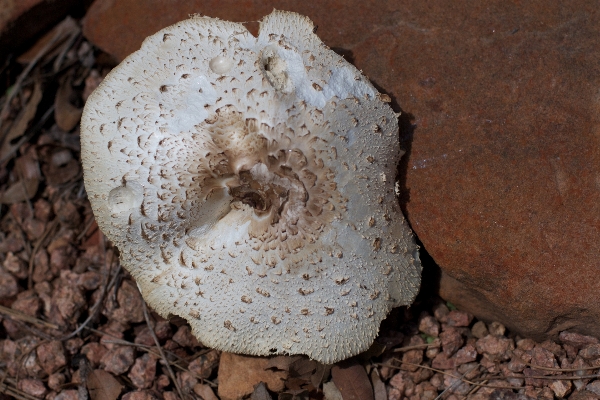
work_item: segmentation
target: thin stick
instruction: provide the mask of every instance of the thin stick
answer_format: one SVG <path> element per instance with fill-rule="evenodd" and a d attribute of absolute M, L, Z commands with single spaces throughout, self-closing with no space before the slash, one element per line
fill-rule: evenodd
<path fill-rule="evenodd" d="M 2 158 L 0 158 L 0 164 L 4 164 L 7 160 L 11 159 L 19 148 L 25 143 L 32 139 L 30 138 L 41 130 L 44 125 L 52 115 L 54 111 L 54 105 L 51 105 L 37 122 L 31 127 L 21 137 L 18 142 L 11 145 L 10 149 L 6 151 L 6 152 Z"/>
<path fill-rule="evenodd" d="M 557 372 L 577 372 L 587 370 L 591 370 L 600 369 L 600 366 L 592 367 L 570 368 L 571 369 L 557 368 L 553 368 L 538 366 L 525 362 L 525 365 L 535 369 L 550 371 Z"/>
<path fill-rule="evenodd" d="M 0 383 L 0 393 L 5 393 L 10 395 L 19 400 L 38 400 L 37 398 L 19 390 L 20 389 L 14 388 L 4 383 Z"/>
<path fill-rule="evenodd" d="M 93 218 L 92 216 L 88 222 L 87 222 L 85 227 L 84 228 L 77 237 L 76 240 L 79 241 L 83 239 L 87 233 L 87 232 L 89 229 L 93 224 L 95 220 L 94 216 Z"/>
<path fill-rule="evenodd" d="M 473 382 L 469 380 L 463 379 L 457 376 L 447 372 L 426 366 L 422 365 L 404 362 L 397 360 L 404 364 L 414 366 L 421 368 L 426 369 L 446 375 L 450 376 L 454 378 L 460 379 L 466 383 L 473 385 L 491 388 L 499 388 L 503 389 L 518 388 L 514 387 L 495 385 L 490 385 Z M 384 366 L 396 369 L 400 369 L 400 367 L 389 364 L 380 363 L 376 363 L 373 365 Z"/>
<path fill-rule="evenodd" d="M 470 369 L 464 372 L 460 378 L 445 389 L 433 400 L 440 400 L 444 394 L 448 391 L 453 392 L 454 388 L 458 386 L 460 382 L 464 382 L 466 381 L 464 378 L 468 373 L 472 371 L 477 367 L 479 367 L 479 365 L 475 365 Z"/>
<path fill-rule="evenodd" d="M 525 379 L 535 379 L 558 380 L 570 380 L 589 379 L 593 379 L 600 378 L 600 373 L 598 374 L 575 376 L 539 376 L 537 375 L 527 376 L 523 374 L 508 376 L 501 375 L 497 379 L 506 379 L 510 378 Z M 458 377 L 442 370 L 435 369 L 428 366 L 410 363 L 394 358 L 394 360 L 404 364 L 434 371 L 443 374 L 458 378 Z M 482 385 L 478 383 L 466 380 L 463 380 L 467 383 L 487 387 L 504 388 L 508 388 L 505 386 L 496 386 Z M 400 367 L 389 364 L 378 363 L 374 365 L 390 367 L 388 368 L 400 369 Z"/>
<path fill-rule="evenodd" d="M 6 315 L 13 320 L 17 320 L 30 323 L 36 325 L 58 330 L 60 327 L 56 325 L 42 320 L 28 315 L 18 311 L 0 305 L 0 313 Z"/>
<path fill-rule="evenodd" d="M 143 311 L 145 319 L 150 331 L 150 333 L 154 340 L 162 359 L 175 386 L 179 395 L 181 400 L 185 399 L 182 392 L 179 384 L 174 373 L 170 366 L 170 364 L 163 352 L 162 348 L 152 326 L 148 312 L 147 307 L 144 301 L 142 303 L 143 307 Z"/>
<path fill-rule="evenodd" d="M 115 344 L 135 347 L 139 350 L 145 351 L 154 355 L 160 357 L 160 354 L 154 350 L 154 346 L 150 346 L 126 341 L 124 340 L 117 339 L 113 340 L 104 340 L 103 343 L 111 344 Z M 182 371 L 188 372 L 199 379 L 213 387 L 217 387 L 219 386 L 215 383 L 194 373 L 187 368 L 184 367 L 177 362 L 173 362 L 169 361 L 169 364 Z M 178 359 L 183 362 L 187 362 L 186 360 L 174 353 L 167 350 L 166 353 Z"/>
<path fill-rule="evenodd" d="M 64 32 L 58 30 L 52 38 L 36 55 L 18 77 L 14 85 L 13 84 L 13 89 L 7 96 L 4 104 L 0 112 L 0 121 L 4 119 L 8 113 L 8 111 L 10 104 L 16 93 L 20 91 L 21 86 L 24 80 L 29 74 L 33 68 L 39 61 L 62 37 Z"/>
<path fill-rule="evenodd" d="M 35 245 L 33 250 L 30 256 L 28 270 L 28 288 L 31 289 L 32 285 L 33 272 L 34 262 L 34 258 L 37 252 L 40 248 L 51 232 L 57 227 L 60 219 L 56 217 Z"/>
<path fill-rule="evenodd" d="M 161 356 L 159 352 L 154 350 L 154 346 L 151 346 L 138 343 L 131 342 L 124 340 L 116 339 L 114 340 L 104 340 L 103 343 L 123 345 L 124 346 L 130 346 L 138 348 L 153 354 L 160 357 Z M 163 349 L 166 353 L 178 359 L 180 361 L 185 362 L 187 361 L 174 353 Z M 173 362 L 169 361 L 170 365 L 178 366 L 177 362 Z"/>
<path fill-rule="evenodd" d="M 112 286 L 116 280 L 121 270 L 120 264 L 116 269 L 115 273 L 112 279 L 111 278 L 109 282 L 110 268 L 112 264 L 112 256 L 111 259 L 108 263 L 108 269 L 109 273 L 102 288 L 101 294 L 96 302 L 90 311 L 89 315 L 86 319 L 79 327 L 69 334 L 68 334 L 57 340 L 63 341 L 67 340 L 73 337 L 78 334 L 81 330 L 85 328 L 90 321 L 95 317 L 97 313 L 100 309 L 103 304 L 108 287 Z M 106 249 L 103 245 L 104 249 L 104 259 L 106 265 Z"/>
<path fill-rule="evenodd" d="M 477 392 L 481 387 L 482 386 L 473 386 L 469 392 L 462 398 L 464 399 L 468 399 L 470 395 L 471 395 Z M 489 381 L 489 380 L 485 379 L 487 380 L 485 380 L 480 383 L 485 384 Z"/>
<path fill-rule="evenodd" d="M 421 349 L 434 348 L 440 347 L 440 343 L 435 344 L 431 343 L 433 344 L 423 344 L 408 346 L 406 346 L 394 349 L 393 352 L 404 352 L 417 349 Z"/>

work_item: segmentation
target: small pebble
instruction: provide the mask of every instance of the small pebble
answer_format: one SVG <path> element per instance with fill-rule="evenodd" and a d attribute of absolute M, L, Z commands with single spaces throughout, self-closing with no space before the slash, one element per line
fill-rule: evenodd
<path fill-rule="evenodd" d="M 440 330 L 440 325 L 435 318 L 431 316 L 426 314 L 422 314 L 418 322 L 418 327 L 419 331 L 429 336 L 434 337 L 438 337 Z"/>
<path fill-rule="evenodd" d="M 489 333 L 485 323 L 482 321 L 477 321 L 473 326 L 471 330 L 473 336 L 479 339 L 484 337 L 488 335 Z"/>
<path fill-rule="evenodd" d="M 433 310 L 435 318 L 440 322 L 444 323 L 445 321 L 446 323 L 446 318 L 447 316 L 450 312 L 449 308 L 443 303 L 439 303 L 434 306 Z"/>
<path fill-rule="evenodd" d="M 504 325 L 498 322 L 491 322 L 488 327 L 489 333 L 493 335 L 500 336 L 504 336 L 506 329 Z"/>
<path fill-rule="evenodd" d="M 576 347 L 581 348 L 591 344 L 598 344 L 599 340 L 595 337 L 583 335 L 578 333 L 564 331 L 559 334 L 559 339 L 564 343 L 569 344 Z"/>
<path fill-rule="evenodd" d="M 572 386 L 573 386 L 571 382 L 567 380 L 557 380 L 552 382 L 549 386 L 552 390 L 554 392 L 555 396 L 559 398 L 563 398 L 571 392 Z"/>
<path fill-rule="evenodd" d="M 450 326 L 461 327 L 465 327 L 469 326 L 473 318 L 473 316 L 465 312 L 457 310 L 452 310 L 454 311 L 450 311 L 446 317 L 446 323 Z"/>

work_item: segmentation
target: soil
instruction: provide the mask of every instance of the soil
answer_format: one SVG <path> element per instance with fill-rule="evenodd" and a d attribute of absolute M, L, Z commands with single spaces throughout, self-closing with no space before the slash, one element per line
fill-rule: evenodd
<path fill-rule="evenodd" d="M 413 307 L 396 309 L 383 324 L 380 335 L 369 351 L 333 366 L 320 364 L 301 356 L 249 357 L 226 354 L 205 347 L 195 339 L 182 318 L 164 319 L 147 309 L 131 276 L 119 265 L 118 252 L 99 231 L 87 200 L 80 166 L 79 123 L 83 103 L 116 63 L 82 37 L 79 22 L 68 18 L 24 54 L 16 54 L 0 67 L 2 96 L 0 100 L 0 164 L 0 398 L 26 399 L 227 399 L 248 397 L 254 399 L 465 399 L 600 399 L 600 342 L 595 338 L 563 331 L 558 342 L 537 343 L 509 332 L 498 322 L 485 323 L 439 299 L 434 292 L 422 292 Z M 424 287 L 436 285 L 425 278 Z"/>

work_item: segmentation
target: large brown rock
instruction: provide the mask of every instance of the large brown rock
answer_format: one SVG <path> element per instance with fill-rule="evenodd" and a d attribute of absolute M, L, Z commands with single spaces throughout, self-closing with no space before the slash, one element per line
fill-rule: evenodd
<path fill-rule="evenodd" d="M 144 37 L 194 12 L 236 21 L 255 21 L 276 7 L 306 14 L 319 26 L 319 36 L 331 47 L 345 49 L 345 54 L 404 109 L 401 137 L 409 149 L 400 179 L 408 218 L 426 249 L 443 270 L 440 293 L 459 307 L 485 319 L 499 320 L 513 330 L 538 338 L 567 329 L 600 336 L 599 268 L 600 256 L 600 19 L 596 1 L 577 0 L 566 3 L 559 0 L 522 2 L 499 0 L 476 2 L 461 0 L 451 2 L 395 1 L 275 1 L 195 0 L 176 5 L 158 0 L 97 0 L 87 16 L 85 32 L 95 43 L 120 59 L 139 47 Z"/>

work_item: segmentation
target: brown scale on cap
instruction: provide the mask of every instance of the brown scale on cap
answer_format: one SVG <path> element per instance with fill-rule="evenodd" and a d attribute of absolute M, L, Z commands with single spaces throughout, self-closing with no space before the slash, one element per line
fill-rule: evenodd
<path fill-rule="evenodd" d="M 86 187 L 99 227 L 120 249 L 122 264 L 132 273 L 147 303 L 164 316 L 176 314 L 188 320 L 197 339 L 209 346 L 227 351 L 258 355 L 281 354 L 306 354 L 319 361 L 330 364 L 368 349 L 374 339 L 380 324 L 392 307 L 411 303 L 418 290 L 421 270 L 416 243 L 402 216 L 394 191 L 396 167 L 402 154 L 398 144 L 396 115 L 363 74 L 325 46 L 314 33 L 312 22 L 299 14 L 276 11 L 262 19 L 259 37 L 253 37 L 242 25 L 199 16 L 183 21 L 147 38 L 141 48 L 113 70 L 88 100 L 82 119 L 82 150 Z"/>
<path fill-rule="evenodd" d="M 221 187 L 225 181 L 233 203 L 239 202 L 252 208 L 256 217 L 251 220 L 249 231 L 253 249 L 267 249 L 268 244 L 275 241 L 280 258 L 284 259 L 289 253 L 296 253 L 307 243 L 313 243 L 317 240 L 323 225 L 331 222 L 338 215 L 332 203 L 340 203 L 341 197 L 332 178 L 333 170 L 324 167 L 315 145 L 329 128 L 327 124 L 322 125 L 316 136 L 305 130 L 302 136 L 297 135 L 293 127 L 287 124 L 306 120 L 302 113 L 289 121 L 270 126 L 253 118 L 247 118 L 230 105 L 216 109 L 215 114 L 199 125 L 199 129 L 207 132 L 212 141 L 206 145 L 214 152 L 208 160 L 208 164 L 194 173 L 199 177 L 191 189 L 201 188 L 201 193 L 188 193 L 189 198 L 207 197 L 214 187 Z"/>

